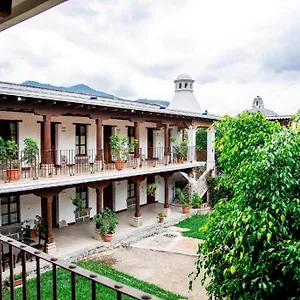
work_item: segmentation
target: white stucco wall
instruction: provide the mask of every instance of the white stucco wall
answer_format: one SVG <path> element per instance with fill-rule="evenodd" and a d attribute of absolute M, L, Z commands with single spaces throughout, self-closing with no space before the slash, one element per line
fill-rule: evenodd
<path fill-rule="evenodd" d="M 58 221 L 60 222 L 64 220 L 68 223 L 72 223 L 75 222 L 75 218 L 74 213 L 75 207 L 72 203 L 71 198 L 74 198 L 75 196 L 76 189 L 75 188 L 71 188 L 63 191 L 59 194 L 59 198 L 58 205 L 59 208 L 58 213 Z"/>
<path fill-rule="evenodd" d="M 114 200 L 115 198 L 114 205 L 114 210 L 117 211 L 127 209 L 127 180 L 123 180 L 125 181 L 115 182 L 114 185 Z"/>
<path fill-rule="evenodd" d="M 141 182 L 140 189 L 140 205 L 143 205 L 147 203 L 147 183 L 146 178 L 145 180 Z"/>
<path fill-rule="evenodd" d="M 32 194 L 28 194 L 30 195 L 24 195 L 20 196 L 20 221 L 22 222 L 26 220 L 33 220 L 37 214 L 38 215 L 41 216 L 41 198 L 36 196 Z"/>

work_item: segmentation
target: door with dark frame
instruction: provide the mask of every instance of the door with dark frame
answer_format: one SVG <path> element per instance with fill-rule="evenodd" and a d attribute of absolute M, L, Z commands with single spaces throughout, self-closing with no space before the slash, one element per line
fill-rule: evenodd
<path fill-rule="evenodd" d="M 103 193 L 103 206 L 104 208 L 108 208 L 112 210 L 113 210 L 113 185 L 111 182 L 111 184 L 104 188 Z"/>
<path fill-rule="evenodd" d="M 154 131 L 153 128 L 147 128 L 147 157 L 148 161 L 149 159 L 153 159 L 153 154 L 154 150 L 153 147 L 154 143 L 153 138 Z"/>
<path fill-rule="evenodd" d="M 105 124 L 103 132 L 104 144 L 104 159 L 105 163 L 111 163 L 112 158 L 111 160 L 110 145 L 110 136 L 112 136 L 112 126 L 106 125 Z"/>
<path fill-rule="evenodd" d="M 155 196 L 149 195 L 147 192 L 147 204 L 155 203 Z M 147 178 L 147 187 L 150 183 L 151 184 L 155 183 L 155 176 L 150 176 L 148 177 Z"/>

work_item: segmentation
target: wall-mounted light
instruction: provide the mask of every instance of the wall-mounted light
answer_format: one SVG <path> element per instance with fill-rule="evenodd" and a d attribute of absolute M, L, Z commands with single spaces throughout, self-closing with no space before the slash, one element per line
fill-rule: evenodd
<path fill-rule="evenodd" d="M 17 99 L 18 102 L 24 102 L 25 100 L 25 98 L 19 97 Z"/>

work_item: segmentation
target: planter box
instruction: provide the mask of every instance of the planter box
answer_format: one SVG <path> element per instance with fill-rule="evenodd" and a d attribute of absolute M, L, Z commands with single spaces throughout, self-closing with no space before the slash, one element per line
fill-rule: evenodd
<path fill-rule="evenodd" d="M 91 208 L 84 208 L 86 209 L 79 210 L 75 210 L 74 212 L 75 218 L 75 222 L 78 223 L 82 223 L 90 220 L 90 214 Z"/>

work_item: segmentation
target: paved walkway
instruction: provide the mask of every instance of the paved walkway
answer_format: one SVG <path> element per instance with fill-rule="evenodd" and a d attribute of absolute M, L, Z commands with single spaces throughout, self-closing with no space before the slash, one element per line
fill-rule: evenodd
<path fill-rule="evenodd" d="M 181 235 L 181 232 L 185 230 L 174 226 L 169 228 L 166 232 L 142 240 L 132 245 L 132 247 L 136 248 L 145 249 L 173 253 L 197 256 L 197 252 L 199 241 L 198 239 L 185 237 Z"/>

